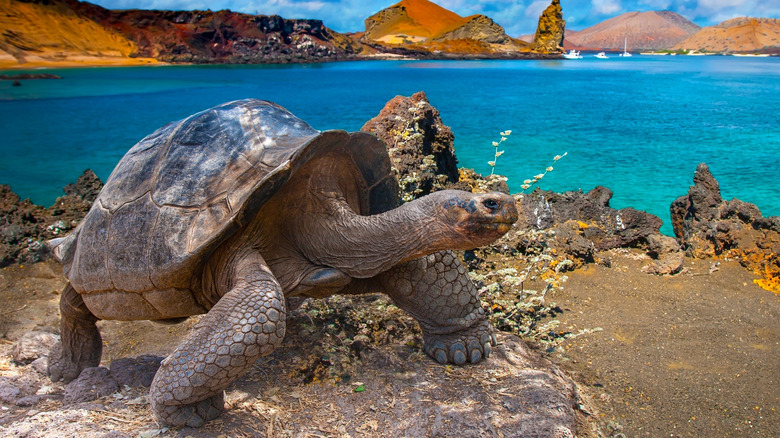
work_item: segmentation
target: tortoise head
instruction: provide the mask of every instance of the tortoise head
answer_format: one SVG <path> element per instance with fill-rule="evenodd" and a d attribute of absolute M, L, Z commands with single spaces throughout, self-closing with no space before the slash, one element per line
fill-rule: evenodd
<path fill-rule="evenodd" d="M 518 218 L 518 213 L 515 200 L 512 196 L 496 192 L 483 194 L 477 194 L 456 190 L 446 190 L 434 193 L 442 198 L 438 203 L 439 213 L 443 219 L 457 234 L 462 242 L 453 242 L 458 249 L 470 249 L 488 244 L 499 238 L 509 231 Z"/>

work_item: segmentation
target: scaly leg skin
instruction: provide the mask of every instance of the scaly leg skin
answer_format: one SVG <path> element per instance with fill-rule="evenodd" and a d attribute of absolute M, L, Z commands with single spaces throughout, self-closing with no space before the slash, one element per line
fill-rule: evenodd
<path fill-rule="evenodd" d="M 232 287 L 196 325 L 185 341 L 169 356 L 164 360 L 153 381 L 150 391 L 151 407 L 157 419 L 162 425 L 199 427 L 220 415 L 224 410 L 223 389 L 249 369 L 259 357 L 271 353 L 281 342 L 285 333 L 285 301 L 280 285 L 258 254 L 253 263 L 243 264 Z"/>
<path fill-rule="evenodd" d="M 468 361 L 475 363 L 489 356 L 496 340 L 480 302 L 477 289 L 471 281 L 465 267 L 452 251 L 442 251 L 399 265 L 378 277 L 382 290 L 401 308 L 418 320 L 423 331 L 424 351 L 440 363 L 451 362 L 460 365 Z"/>
<path fill-rule="evenodd" d="M 61 323 L 61 339 L 49 352 L 47 372 L 52 382 L 62 381 L 67 383 L 77 378 L 83 369 L 99 365 L 102 353 L 102 340 L 96 324 L 98 320 L 86 306 L 80 294 L 68 283 L 61 295 L 60 303 Z"/>

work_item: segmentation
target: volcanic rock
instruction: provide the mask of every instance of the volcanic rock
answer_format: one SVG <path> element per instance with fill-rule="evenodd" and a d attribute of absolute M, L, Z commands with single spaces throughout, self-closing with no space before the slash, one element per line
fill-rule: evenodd
<path fill-rule="evenodd" d="M 547 7 L 539 18 L 537 30 L 531 47 L 534 51 L 545 53 L 563 53 L 563 45 L 565 24 L 565 20 L 563 19 L 561 6 L 559 0 L 553 0 L 549 6 Z"/>
<path fill-rule="evenodd" d="M 780 293 L 780 217 L 764 217 L 755 205 L 735 199 L 728 201 L 722 199 L 719 185 L 706 164 L 702 163 L 697 166 L 694 176 L 694 185 L 689 188 L 688 195 L 677 198 L 670 207 L 674 231 L 687 255 L 698 258 L 715 257 L 727 257 L 736 258 L 746 267 L 762 277 L 757 283 L 766 289 Z"/>
<path fill-rule="evenodd" d="M 0 185 L 0 267 L 16 263 L 20 264 L 37 262 L 48 258 L 49 254 L 44 242 L 52 238 L 60 237 L 75 227 L 88 211 L 102 186 L 100 179 L 90 170 L 86 170 L 74 184 L 70 184 L 64 188 L 66 195 L 58 198 L 49 209 L 34 204 L 28 199 L 23 200 L 6 185 Z"/>
<path fill-rule="evenodd" d="M 516 227 L 520 232 L 508 242 L 522 253 L 526 253 L 531 247 L 548 246 L 559 254 L 565 254 L 574 262 L 572 268 L 596 261 L 598 252 L 619 248 L 638 248 L 644 250 L 653 259 L 644 272 L 659 274 L 675 274 L 682 269 L 683 254 L 674 240 L 660 235 L 661 220 L 654 215 L 631 208 L 615 209 L 608 206 L 613 193 L 607 188 L 599 186 L 586 193 L 575 191 L 559 193 L 537 189 L 530 193 L 521 195 L 518 200 L 521 215 Z M 547 231 L 531 239 L 528 233 Z"/>
<path fill-rule="evenodd" d="M 479 15 L 463 17 L 436 4 L 426 0 L 404 0 L 378 12 L 365 20 L 365 30 L 360 37 L 361 41 L 383 51 L 396 51 L 400 46 L 413 51 L 408 54 L 417 57 L 446 54 L 455 54 L 467 57 L 479 56 L 515 56 L 530 51 L 527 44 L 509 37 L 504 29 L 487 16 Z"/>
<path fill-rule="evenodd" d="M 393 170 L 398 179 L 404 201 L 408 201 L 428 194 L 437 190 L 458 187 L 459 174 L 453 144 L 454 136 L 451 130 L 442 122 L 439 111 L 430 104 L 424 92 L 419 92 L 409 97 L 397 96 L 388 102 L 378 115 L 365 123 L 361 130 L 375 135 L 386 144 L 389 153 Z"/>

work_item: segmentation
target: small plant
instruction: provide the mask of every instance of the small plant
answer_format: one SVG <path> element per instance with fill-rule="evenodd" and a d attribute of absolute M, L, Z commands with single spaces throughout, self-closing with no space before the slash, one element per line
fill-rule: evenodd
<path fill-rule="evenodd" d="M 567 152 L 562 155 L 556 155 L 553 159 L 553 163 L 545 169 L 543 173 L 535 175 L 532 179 L 527 179 L 523 181 L 521 188 L 523 189 L 521 193 L 523 193 L 538 182 L 548 173 L 553 171 L 554 169 L 553 165 L 562 158 L 566 156 Z"/>
<path fill-rule="evenodd" d="M 495 150 L 494 159 L 488 163 L 491 168 L 491 175 L 493 175 L 495 170 L 496 161 L 504 152 L 503 150 L 501 151 L 498 150 L 500 144 L 507 140 L 507 137 L 513 132 L 510 130 L 500 132 L 501 138 L 499 141 L 493 141 L 492 144 Z"/>

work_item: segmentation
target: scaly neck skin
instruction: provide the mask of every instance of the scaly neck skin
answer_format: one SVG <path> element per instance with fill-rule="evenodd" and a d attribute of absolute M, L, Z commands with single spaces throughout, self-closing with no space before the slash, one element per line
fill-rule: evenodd
<path fill-rule="evenodd" d="M 321 214 L 314 213 L 301 229 L 294 233 L 298 238 L 298 247 L 311 262 L 336 268 L 354 278 L 369 278 L 387 270 L 401 262 L 413 259 L 444 249 L 467 245 L 468 239 L 461 235 L 435 215 L 435 198 L 429 197 L 416 200 L 384 213 L 371 216 L 359 216 L 341 199 L 322 199 L 327 205 Z"/>

